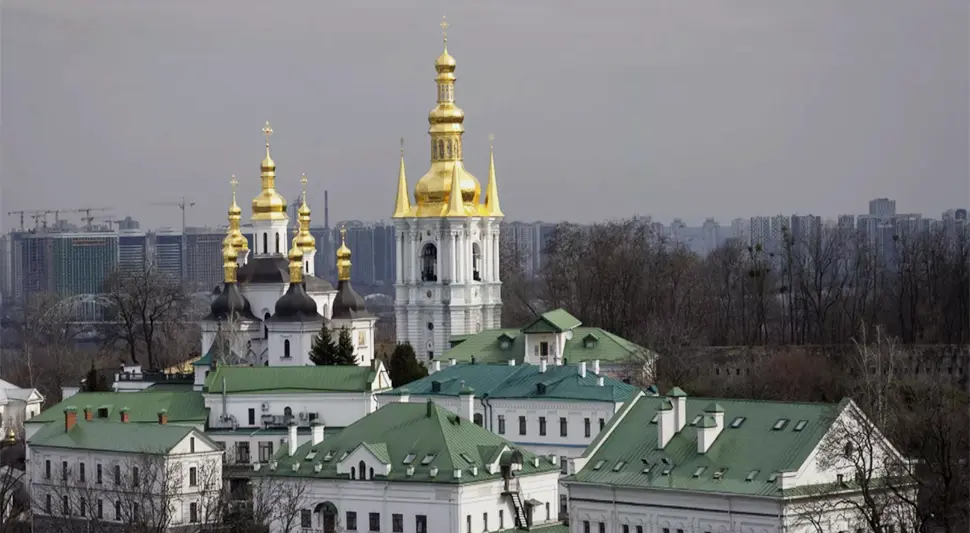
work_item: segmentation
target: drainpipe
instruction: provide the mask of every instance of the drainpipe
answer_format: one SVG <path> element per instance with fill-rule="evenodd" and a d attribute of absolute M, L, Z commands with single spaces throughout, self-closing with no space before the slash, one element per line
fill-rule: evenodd
<path fill-rule="evenodd" d="M 486 419 L 489 425 L 488 430 L 494 433 L 493 413 L 493 409 L 490 403 L 490 399 L 487 393 L 482 396 L 482 402 L 488 415 Z"/>

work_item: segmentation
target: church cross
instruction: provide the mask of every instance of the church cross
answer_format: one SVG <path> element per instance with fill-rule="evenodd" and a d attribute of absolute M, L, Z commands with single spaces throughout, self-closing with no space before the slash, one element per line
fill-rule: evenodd
<path fill-rule="evenodd" d="M 443 16 L 441 21 L 440 26 L 442 30 L 443 41 L 446 46 L 447 43 L 447 30 L 450 25 L 448 23 L 446 19 L 446 16 Z"/>
<path fill-rule="evenodd" d="M 265 125 L 262 130 L 262 131 L 266 137 L 266 143 L 268 147 L 270 142 L 270 137 L 273 133 L 273 130 L 271 126 L 269 121 L 266 121 Z"/>

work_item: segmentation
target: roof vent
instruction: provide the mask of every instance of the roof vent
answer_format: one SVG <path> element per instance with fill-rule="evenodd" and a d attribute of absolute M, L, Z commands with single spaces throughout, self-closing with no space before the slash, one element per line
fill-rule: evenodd
<path fill-rule="evenodd" d="M 322 464 L 320 463 L 318 463 L 314 465 L 314 472 L 318 473 L 321 472 L 322 468 Z"/>
<path fill-rule="evenodd" d="M 275 461 L 270 461 L 269 465 L 270 469 L 270 470 L 275 471 L 277 467 L 278 463 L 274 460 Z"/>
<path fill-rule="evenodd" d="M 539 466 L 539 458 L 538 456 L 534 456 L 532 462 L 534 467 L 538 468 Z"/>
<path fill-rule="evenodd" d="M 407 477 L 411 477 L 413 476 L 415 471 L 415 467 L 413 466 L 408 466 L 406 469 L 406 475 Z"/>
<path fill-rule="evenodd" d="M 547 385 L 544 383 L 538 383 L 537 386 L 537 394 L 542 395 L 546 394 L 547 390 Z"/>
<path fill-rule="evenodd" d="M 477 476 L 478 474 L 478 467 L 476 466 L 472 466 L 471 469 L 471 473 L 473 476 Z"/>
<path fill-rule="evenodd" d="M 292 465 L 292 471 L 296 472 L 297 471 L 299 470 L 300 463 L 298 462 L 294 462 Z"/>
<path fill-rule="evenodd" d="M 253 466 L 253 470 L 257 472 L 259 471 L 261 467 L 261 463 L 254 463 Z"/>
<path fill-rule="evenodd" d="M 453 475 L 454 479 L 460 479 L 462 475 L 462 470 L 460 469 L 456 469 L 453 471 Z"/>
<path fill-rule="evenodd" d="M 430 477 L 433 478 L 437 476 L 438 472 L 438 468 L 436 467 L 431 467 L 429 470 Z"/>

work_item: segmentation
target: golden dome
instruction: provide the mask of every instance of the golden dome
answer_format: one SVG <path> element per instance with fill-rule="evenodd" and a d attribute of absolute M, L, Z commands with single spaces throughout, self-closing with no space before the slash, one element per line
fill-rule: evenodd
<path fill-rule="evenodd" d="M 444 216 L 448 209 L 448 205 L 451 193 L 453 174 L 458 173 L 462 200 L 466 208 L 476 212 L 481 196 L 481 186 L 479 180 L 465 169 L 461 161 L 434 161 L 431 168 L 417 183 L 415 187 L 415 202 L 417 206 L 416 217 L 431 217 Z"/>
<path fill-rule="evenodd" d="M 294 245 L 299 246 L 304 250 L 315 250 L 315 239 L 310 232 L 311 210 L 307 203 L 306 196 L 306 186 L 307 180 L 305 172 L 301 177 L 301 182 L 303 186 L 301 204 L 298 209 L 298 231 L 294 241 Z"/>
<path fill-rule="evenodd" d="M 275 190 L 275 164 L 270 155 L 270 144 L 269 139 L 273 131 L 268 121 L 262 130 L 266 137 L 266 154 L 261 164 L 261 191 L 252 201 L 252 220 L 256 221 L 263 220 L 288 220 L 286 211 L 287 205 L 285 198 Z"/>
<path fill-rule="evenodd" d="M 436 59 L 435 64 L 436 69 L 440 72 L 449 72 L 454 70 L 456 66 L 456 62 L 453 56 L 451 56 L 448 52 L 446 47 L 442 54 Z"/>
<path fill-rule="evenodd" d="M 351 258 L 352 254 L 349 248 L 346 244 L 346 228 L 342 226 L 340 230 L 341 238 L 341 245 L 336 252 L 336 264 L 338 271 L 338 280 L 349 280 L 350 276 Z"/>
<path fill-rule="evenodd" d="M 227 246 L 226 241 L 230 239 L 228 235 L 224 241 L 223 251 L 222 253 L 223 257 L 224 279 L 225 283 L 232 283 L 236 282 L 238 254 L 234 246 L 232 246 L 230 242 Z"/>
<path fill-rule="evenodd" d="M 299 283 L 303 281 L 302 272 L 303 274 L 303 252 L 299 246 L 291 246 L 288 254 L 290 281 L 290 283 Z"/>

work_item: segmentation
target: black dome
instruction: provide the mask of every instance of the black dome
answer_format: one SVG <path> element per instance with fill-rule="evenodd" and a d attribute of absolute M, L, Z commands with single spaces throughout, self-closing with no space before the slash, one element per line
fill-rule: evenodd
<path fill-rule="evenodd" d="M 213 301 L 210 306 L 210 313 L 205 319 L 215 321 L 224 320 L 230 317 L 236 318 L 257 320 L 252 312 L 250 303 L 239 291 L 236 283 L 225 283 L 224 289 L 219 294 Z"/>
<path fill-rule="evenodd" d="M 275 313 L 270 319 L 274 321 L 303 321 L 322 320 L 323 317 L 318 313 L 316 303 L 307 293 L 302 283 L 291 283 L 287 292 L 275 303 Z"/>
<path fill-rule="evenodd" d="M 338 282 L 337 293 L 332 305 L 332 318 L 337 319 L 346 319 L 363 317 L 371 315 L 365 310 L 365 300 L 353 289 L 350 280 L 341 280 Z"/>

